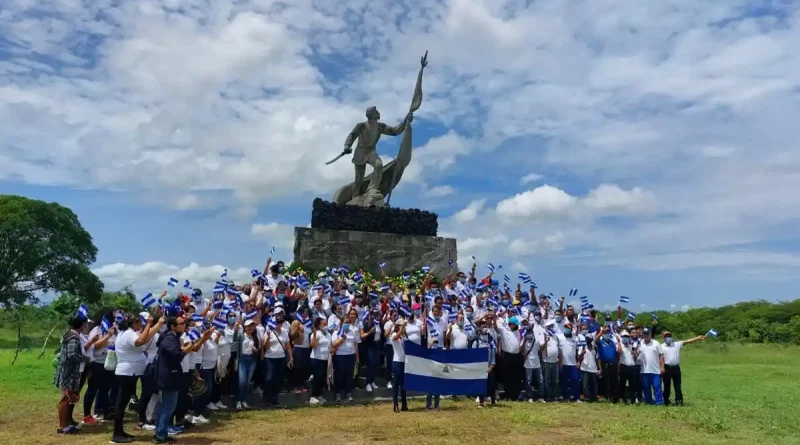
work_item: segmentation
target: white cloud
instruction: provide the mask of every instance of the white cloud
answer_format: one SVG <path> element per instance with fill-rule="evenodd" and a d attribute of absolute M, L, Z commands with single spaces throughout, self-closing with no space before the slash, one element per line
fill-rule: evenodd
<path fill-rule="evenodd" d="M 251 234 L 257 238 L 268 242 L 277 247 L 288 249 L 292 249 L 294 242 L 294 226 L 286 224 L 281 224 L 274 222 L 268 223 L 256 223 L 251 226 Z"/>
<path fill-rule="evenodd" d="M 443 185 L 441 186 L 437 186 L 429 188 L 425 193 L 427 197 L 432 198 L 436 198 L 445 197 L 451 195 L 455 192 L 455 188 L 451 186 L 447 185 Z"/>
<path fill-rule="evenodd" d="M 520 185 L 526 185 L 530 183 L 535 182 L 543 178 L 543 176 L 539 174 L 535 173 L 531 173 L 524 176 L 520 179 Z"/>
<path fill-rule="evenodd" d="M 457 212 L 453 217 L 454 220 L 460 223 L 464 223 L 474 221 L 483 209 L 486 202 L 485 198 L 473 201 L 465 208 Z"/>
<path fill-rule="evenodd" d="M 499 216 L 506 218 L 523 218 L 556 216 L 563 215 L 573 207 L 576 199 L 558 188 L 547 185 L 544 185 L 531 190 L 515 195 L 515 196 L 501 201 L 497 204 L 496 211 Z"/>
<path fill-rule="evenodd" d="M 592 190 L 589 194 L 583 201 L 584 205 L 592 209 L 605 212 L 621 212 L 635 210 L 643 208 L 654 200 L 652 194 L 638 187 L 636 187 L 627 192 L 616 185 L 610 184 L 603 184 Z"/>
<path fill-rule="evenodd" d="M 181 283 L 185 280 L 189 280 L 192 286 L 201 288 L 205 291 L 210 289 L 223 272 L 226 267 L 222 265 L 202 266 L 192 263 L 184 267 L 173 265 L 158 261 L 151 261 L 146 263 L 136 264 L 114 263 L 101 266 L 92 270 L 106 285 L 106 288 L 112 290 L 127 286 L 131 286 L 137 293 L 158 292 L 165 290 L 175 293 L 183 290 L 179 288 L 171 288 L 166 285 L 171 276 L 177 278 Z M 237 283 L 250 282 L 250 268 L 228 268 L 228 278 Z M 254 267 L 263 267 L 263 265 L 254 265 Z"/>

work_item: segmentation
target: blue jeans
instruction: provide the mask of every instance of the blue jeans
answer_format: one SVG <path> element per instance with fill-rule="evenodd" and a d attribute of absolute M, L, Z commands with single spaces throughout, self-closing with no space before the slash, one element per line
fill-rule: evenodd
<path fill-rule="evenodd" d="M 366 357 L 366 384 L 373 384 L 375 380 L 376 374 L 378 370 L 380 362 L 380 345 L 376 343 L 376 344 L 365 347 Z"/>
<path fill-rule="evenodd" d="M 525 368 L 526 399 L 533 399 L 533 387 L 535 386 L 537 394 L 537 398 L 543 398 L 544 396 L 542 389 L 542 385 L 543 377 L 541 368 Z"/>
<path fill-rule="evenodd" d="M 650 405 L 663 405 L 664 403 L 662 392 L 662 385 L 661 376 L 658 374 L 653 374 L 643 373 L 641 376 L 645 402 Z M 653 392 L 655 397 L 653 401 Z M 652 392 L 650 391 L 652 386 Z"/>
<path fill-rule="evenodd" d="M 565 400 L 571 400 L 576 401 L 580 399 L 579 376 L 579 371 L 577 366 L 569 366 L 566 365 L 562 366 L 560 378 L 561 383 L 562 395 Z"/>
<path fill-rule="evenodd" d="M 263 394 L 263 398 L 266 405 L 278 405 L 278 395 L 283 381 L 284 369 L 286 366 L 286 360 L 285 356 L 280 358 L 266 358 L 266 376 L 264 381 Z"/>
<path fill-rule="evenodd" d="M 178 390 L 166 390 L 161 392 L 161 403 L 158 411 L 156 424 L 155 437 L 159 439 L 166 439 L 168 436 L 168 431 L 169 425 L 178 401 Z"/>
<path fill-rule="evenodd" d="M 252 355 L 243 355 L 239 360 L 238 367 L 238 385 L 237 402 L 247 402 L 250 395 L 250 384 L 256 365 L 256 358 Z"/>
<path fill-rule="evenodd" d="M 407 393 L 404 384 L 404 370 L 405 366 L 404 362 L 396 362 L 392 361 L 392 397 L 394 405 L 398 405 L 398 395 L 401 400 L 402 407 L 407 407 Z"/>
<path fill-rule="evenodd" d="M 351 392 L 354 386 L 353 377 L 356 359 L 355 353 L 348 355 L 334 355 L 334 370 L 335 394 L 345 395 Z"/>

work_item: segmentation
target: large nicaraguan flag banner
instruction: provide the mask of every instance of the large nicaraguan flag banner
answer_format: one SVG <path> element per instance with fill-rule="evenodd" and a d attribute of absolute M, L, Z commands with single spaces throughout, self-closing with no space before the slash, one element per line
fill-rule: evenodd
<path fill-rule="evenodd" d="M 428 349 L 409 341 L 404 341 L 404 349 L 406 354 L 404 383 L 405 389 L 409 390 L 442 395 L 466 395 L 485 394 L 488 372 L 488 348 L 460 349 Z"/>

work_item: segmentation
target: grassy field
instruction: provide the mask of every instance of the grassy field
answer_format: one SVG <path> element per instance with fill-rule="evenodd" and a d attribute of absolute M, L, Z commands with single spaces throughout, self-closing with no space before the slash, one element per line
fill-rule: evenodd
<path fill-rule="evenodd" d="M 193 429 L 179 438 L 181 443 L 206 445 L 212 443 L 246 444 L 252 443 L 313 444 L 409 443 L 414 444 L 485 444 L 504 443 L 563 444 L 568 443 L 591 444 L 800 444 L 800 348 L 765 345 L 732 345 L 710 343 L 688 346 L 682 353 L 686 406 L 670 408 L 600 404 L 504 404 L 498 408 L 478 410 L 472 401 L 443 401 L 443 411 L 436 413 L 423 412 L 421 403 L 412 403 L 413 412 L 396 414 L 386 405 L 314 408 L 265 412 L 256 411 L 215 414 L 210 425 Z M 25 352 L 15 366 L 9 366 L 14 352 L 0 351 L 0 444 L 54 444 L 67 442 L 55 434 L 57 391 L 51 384 L 53 373 L 50 355 L 38 361 L 36 351 Z M 85 427 L 83 433 L 70 440 L 82 444 L 105 444 L 110 436 L 110 425 Z M 148 442 L 153 434 L 137 430 L 131 416 L 129 432 L 136 435 L 139 443 Z"/>

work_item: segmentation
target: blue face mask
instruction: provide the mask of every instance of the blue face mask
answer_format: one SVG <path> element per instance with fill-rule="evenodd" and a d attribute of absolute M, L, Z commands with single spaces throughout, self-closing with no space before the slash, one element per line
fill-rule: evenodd
<path fill-rule="evenodd" d="M 622 343 L 626 346 L 631 344 L 631 340 L 630 337 L 622 337 Z"/>
<path fill-rule="evenodd" d="M 671 337 L 666 337 L 665 340 L 665 344 L 668 346 L 672 346 L 674 342 L 673 338 Z"/>
<path fill-rule="evenodd" d="M 416 296 L 416 290 L 411 290 L 410 293 L 411 296 Z"/>
<path fill-rule="evenodd" d="M 440 321 L 441 317 L 442 316 L 434 316 L 434 318 L 437 322 Z"/>
<path fill-rule="evenodd" d="M 474 315 L 473 312 L 466 312 L 466 316 L 467 320 L 472 320 Z"/>
<path fill-rule="evenodd" d="M 348 324 L 344 324 L 343 327 L 343 332 L 347 332 L 346 333 L 350 331 L 350 325 Z"/>
<path fill-rule="evenodd" d="M 413 313 L 416 316 L 420 316 L 421 314 L 421 310 L 414 310 Z"/>
<path fill-rule="evenodd" d="M 285 298 L 285 294 L 281 293 L 279 294 L 278 294 L 277 298 L 279 299 L 277 300 L 283 301 Z"/>
<path fill-rule="evenodd" d="M 559 315 L 555 317 L 556 322 L 559 323 L 563 321 L 563 317 Z"/>
<path fill-rule="evenodd" d="M 459 327 L 463 327 L 464 325 L 464 320 L 458 320 L 458 322 L 457 322 Z"/>
<path fill-rule="evenodd" d="M 236 320 L 236 317 L 229 317 L 228 320 L 228 324 L 235 324 Z"/>
<path fill-rule="evenodd" d="M 460 278 L 459 277 L 459 282 L 463 284 L 466 282 L 466 278 L 462 278 L 464 277 Z"/>

